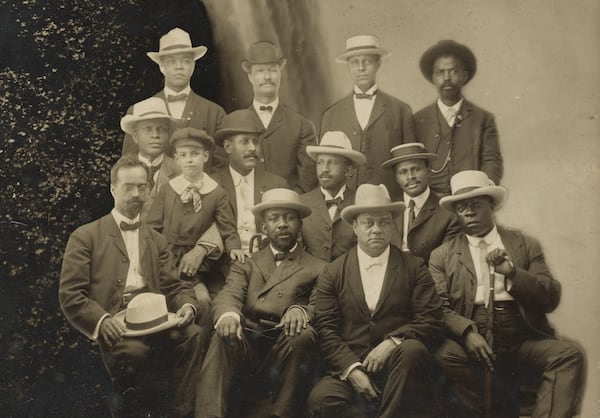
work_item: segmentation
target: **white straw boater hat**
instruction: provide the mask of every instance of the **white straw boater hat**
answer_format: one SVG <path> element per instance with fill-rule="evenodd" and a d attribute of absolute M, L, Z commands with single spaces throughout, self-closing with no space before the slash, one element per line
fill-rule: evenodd
<path fill-rule="evenodd" d="M 393 217 L 400 215 L 405 207 L 404 202 L 392 202 L 387 188 L 382 184 L 377 185 L 369 184 L 361 184 L 358 188 L 355 195 L 355 203 L 345 208 L 341 212 L 341 218 L 348 223 L 352 223 L 355 217 L 359 214 L 374 211 L 387 211 L 391 212 Z"/>
<path fill-rule="evenodd" d="M 257 217 L 262 217 L 263 212 L 268 209 L 277 208 L 283 208 L 296 210 L 301 218 L 305 218 L 311 214 L 312 210 L 301 202 L 298 193 L 292 190 L 283 188 L 276 188 L 265 191 L 262 195 L 261 202 L 252 207 L 251 212 Z"/>
<path fill-rule="evenodd" d="M 307 153 L 313 160 L 317 160 L 319 154 L 323 154 L 338 155 L 347 158 L 356 168 L 364 165 L 366 161 L 366 156 L 362 153 L 353 149 L 350 141 L 344 132 L 340 131 L 329 131 L 324 133 L 318 146 L 307 146 L 306 149 Z"/>
<path fill-rule="evenodd" d="M 425 147 L 422 143 L 412 142 L 393 147 L 390 152 L 392 158 L 382 163 L 381 167 L 384 168 L 394 166 L 400 162 L 409 160 L 420 159 L 430 161 L 438 157 L 437 155 L 432 153 L 427 152 Z"/>
<path fill-rule="evenodd" d="M 121 118 L 120 125 L 122 130 L 126 133 L 132 135 L 136 123 L 144 120 L 155 119 L 166 119 L 169 123 L 169 131 L 173 132 L 176 126 L 177 119 L 174 118 L 169 115 L 165 101 L 158 97 L 151 97 L 133 105 L 132 110 L 132 114 L 128 114 Z"/>
<path fill-rule="evenodd" d="M 196 47 L 192 47 L 191 39 L 188 33 L 178 27 L 170 31 L 161 37 L 159 43 L 159 52 L 147 52 L 147 56 L 153 61 L 161 66 L 161 57 L 168 55 L 180 53 L 192 53 L 195 61 L 205 55 L 207 51 L 207 47 L 202 45 Z"/>
<path fill-rule="evenodd" d="M 493 199 L 495 207 L 500 206 L 506 198 L 507 192 L 505 188 L 500 186 L 496 186 L 494 182 L 488 178 L 487 174 L 481 171 L 473 170 L 466 170 L 457 173 L 451 177 L 450 183 L 452 194 L 441 198 L 439 203 L 441 207 L 451 212 L 455 212 L 454 203 L 464 200 L 479 196 L 488 196 Z"/>
<path fill-rule="evenodd" d="M 357 35 L 346 39 L 346 51 L 342 54 L 335 58 L 338 63 L 347 63 L 348 58 L 358 55 L 378 55 L 382 58 L 391 55 L 388 51 L 379 47 L 379 41 L 377 37 L 372 35 Z"/>
<path fill-rule="evenodd" d="M 165 296 L 161 294 L 146 292 L 137 295 L 130 301 L 126 309 L 116 314 L 113 318 L 128 328 L 123 336 L 140 336 L 152 334 L 172 327 L 176 325 L 178 321 L 175 313 L 168 312 Z"/>

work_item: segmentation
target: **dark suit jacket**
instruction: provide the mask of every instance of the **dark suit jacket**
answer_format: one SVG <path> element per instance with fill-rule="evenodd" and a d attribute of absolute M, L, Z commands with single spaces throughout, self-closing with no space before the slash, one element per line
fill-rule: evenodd
<path fill-rule="evenodd" d="M 312 211 L 311 215 L 303 219 L 302 236 L 303 242 L 307 251 L 311 254 L 327 262 L 332 261 L 350 249 L 355 244 L 356 240 L 352 226 L 341 219 L 340 214 L 342 209 L 350 205 L 354 204 L 355 192 L 347 188 L 344 194 L 344 198 L 332 222 L 323 196 L 319 187 L 317 187 L 310 192 L 300 195 L 300 201 L 310 207 Z"/>
<path fill-rule="evenodd" d="M 121 233 L 112 215 L 110 214 L 79 228 L 71 235 L 67 245 L 63 260 L 59 286 L 59 299 L 62 310 L 71 324 L 90 339 L 100 318 L 107 313 L 111 315 L 116 314 L 121 304 L 129 266 L 129 259 Z M 179 280 L 176 268 L 165 238 L 143 223 L 139 230 L 140 264 L 146 285 L 151 292 L 166 294 L 169 311 L 174 312 L 186 303 L 190 303 L 197 307 L 198 303 L 190 284 Z"/>
<path fill-rule="evenodd" d="M 165 155 L 159 171 L 157 179 L 145 203 L 140 215 L 142 220 L 144 220 L 158 192 L 174 177 L 181 174 L 181 170 L 174 159 Z M 135 154 L 133 157 L 137 159 L 139 154 Z"/>
<path fill-rule="evenodd" d="M 451 176 L 460 171 L 467 170 L 480 170 L 486 173 L 490 179 L 499 185 L 503 172 L 503 162 L 500 150 L 497 128 L 492 114 L 465 99 L 459 111 L 453 134 L 452 146 L 450 155 L 448 185 Z M 442 116 L 438 115 L 439 111 L 436 102 L 415 113 L 417 140 L 425 145 L 428 152 L 437 153 L 441 136 L 440 123 L 446 123 Z M 444 159 L 447 155 L 439 155 L 439 159 Z M 434 162 L 434 167 L 438 163 Z"/>
<path fill-rule="evenodd" d="M 432 343 L 442 331 L 442 317 L 441 302 L 435 290 L 433 281 L 422 260 L 411 255 L 402 253 L 398 248 L 392 246 L 382 290 L 375 312 L 371 315 L 366 303 L 361 280 L 356 247 L 326 266 L 319 277 L 317 288 L 316 307 L 316 326 L 320 340 L 320 347 L 327 361 L 329 370 L 336 374 L 342 374 L 351 364 L 364 360 L 365 356 L 385 338 L 391 336 L 401 338 L 416 339 L 426 344 Z"/>
<path fill-rule="evenodd" d="M 450 240 L 460 233 L 460 226 L 455 215 L 447 211 L 439 206 L 439 197 L 432 192 L 419 212 L 411 229 L 408 231 L 407 242 L 408 247 L 413 255 L 420 257 L 424 260 L 427 266 L 431 251 L 436 248 L 444 242 Z M 404 231 L 404 210 L 409 210 L 406 207 L 399 216 L 394 221 L 399 234 L 395 237 L 394 244 L 401 248 Z"/>
<path fill-rule="evenodd" d="M 277 267 L 271 250 L 268 246 L 252 254 L 250 259 L 243 264 L 236 262 L 232 264 L 224 287 L 213 301 L 213 317 L 215 322 L 223 313 L 232 312 L 240 314 L 246 320 L 246 324 L 258 322 L 260 319 L 278 322 L 286 310 L 292 305 L 299 305 L 305 308 L 311 321 L 314 317 L 314 286 L 318 276 L 325 263 L 307 253 L 299 246 Z"/>
<path fill-rule="evenodd" d="M 254 188 L 254 200 L 255 204 L 261 203 L 262 195 L 265 191 L 275 188 L 287 188 L 289 187 L 286 181 L 279 176 L 265 171 L 262 167 L 255 167 Z M 234 183 L 228 167 L 217 171 L 214 175 L 210 176 L 225 190 L 237 224 L 237 202 Z M 257 231 L 260 231 L 259 222 L 257 218 Z"/>
<path fill-rule="evenodd" d="M 554 335 L 553 331 L 548 322 L 545 314 L 552 311 L 558 306 L 561 290 L 560 283 L 553 278 L 547 266 L 539 243 L 517 231 L 498 227 L 498 231 L 506 250 L 510 255 L 516 267 L 516 274 L 509 292 L 518 304 L 522 315 L 533 331 L 546 335 Z M 432 252 L 429 267 L 439 294 L 444 304 L 445 321 L 448 329 L 453 336 L 460 338 L 468 327 L 474 324 L 472 317 L 477 286 L 477 281 L 474 264 L 469 250 L 467 238 L 463 233 Z"/>
<path fill-rule="evenodd" d="M 353 171 L 353 176 L 348 183 L 351 188 L 355 190 L 362 183 L 385 184 L 393 197 L 401 197 L 401 192 L 395 182 L 393 172 L 388 169 L 382 169 L 380 165 L 391 157 L 390 151 L 394 146 L 415 140 L 415 129 L 412 111 L 409 105 L 389 95 L 380 91 L 375 95 L 375 100 L 368 124 L 364 133 L 357 119 L 354 107 L 353 94 L 347 96 L 336 103 L 324 112 L 321 125 L 320 136 L 329 131 L 344 131 L 352 143 L 353 149 L 362 152 L 366 155 L 366 166 Z"/>
<path fill-rule="evenodd" d="M 285 179 L 291 188 L 300 193 L 308 191 L 315 187 L 317 183 L 315 163 L 306 152 L 306 147 L 316 145 L 316 135 L 313 123 L 308 119 L 284 105 L 279 103 L 265 132 L 260 135 L 261 151 L 262 156 L 259 163 L 267 171 L 275 174 Z M 263 126 L 252 104 L 249 108 L 255 115 L 258 126 Z"/>

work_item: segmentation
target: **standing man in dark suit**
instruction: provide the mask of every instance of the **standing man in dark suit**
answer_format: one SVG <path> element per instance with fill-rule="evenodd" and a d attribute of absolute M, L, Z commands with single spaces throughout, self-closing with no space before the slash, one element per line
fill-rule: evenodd
<path fill-rule="evenodd" d="M 306 153 L 306 146 L 316 145 L 316 137 L 314 125 L 308 119 L 281 103 L 278 96 L 282 73 L 286 60 L 282 57 L 278 47 L 268 41 L 261 41 L 251 45 L 247 54 L 247 58 L 242 61 L 242 68 L 247 74 L 253 89 L 254 95 L 253 102 L 249 108 L 255 113 L 259 123 L 266 129 L 260 136 L 261 156 L 259 160 L 259 165 L 264 167 L 266 171 L 273 173 L 285 179 L 291 187 L 299 193 L 306 192 L 313 189 L 317 184 L 314 161 Z"/>
<path fill-rule="evenodd" d="M 428 348 L 442 331 L 442 317 L 441 302 L 435 290 L 432 279 L 422 260 L 409 254 L 405 254 L 391 244 L 393 218 L 399 215 L 404 207 L 402 202 L 391 203 L 386 187 L 365 184 L 358 187 L 354 205 L 345 208 L 341 215 L 343 220 L 352 224 L 357 237 L 358 245 L 325 267 L 318 280 L 316 303 L 316 324 L 321 349 L 330 373 L 315 386 L 309 397 L 309 409 L 312 414 L 322 417 L 417 417 L 433 417 L 431 359 Z"/>
<path fill-rule="evenodd" d="M 222 107 L 202 97 L 191 90 L 190 81 L 195 68 L 195 61 L 204 56 L 207 51 L 205 46 L 192 47 L 191 39 L 188 33 L 179 28 L 175 28 L 160 38 L 159 52 L 147 52 L 148 57 L 158 65 L 161 72 L 164 76 L 165 84 L 164 89 L 154 95 L 166 101 L 169 115 L 179 120 L 177 128 L 191 127 L 204 130 L 213 137 L 225 114 Z M 122 155 L 137 153 L 137 146 L 128 133 L 124 138 Z M 209 167 L 218 168 L 224 166 L 226 162 L 222 154 L 210 160 Z M 126 113 L 132 114 L 131 107 Z"/>
<path fill-rule="evenodd" d="M 492 182 L 484 172 L 468 170 L 455 174 L 451 179 L 452 195 L 441 198 L 440 204 L 444 209 L 457 214 L 462 230 L 461 234 L 432 252 L 430 260 L 430 270 L 443 303 L 445 321 L 450 338 L 443 343 L 435 355 L 436 361 L 444 372 L 454 394 L 462 404 L 463 409 L 459 417 L 481 417 L 483 412 L 483 375 L 485 367 L 494 373 L 492 409 L 496 417 L 519 418 L 519 377 L 532 372 L 539 385 L 532 417 L 571 417 L 576 415 L 576 406 L 581 386 L 583 356 L 575 344 L 557 339 L 545 316 L 559 305 L 561 286 L 551 275 L 538 242 L 518 231 L 497 227 L 494 220 L 494 212 L 506 197 L 506 190 Z M 493 348 L 486 340 L 490 279 L 494 279 Z"/>
<path fill-rule="evenodd" d="M 431 251 L 460 232 L 460 227 L 455 215 L 444 210 L 439 205 L 439 197 L 430 191 L 429 185 L 430 173 L 430 161 L 436 158 L 435 154 L 427 152 L 423 144 L 414 142 L 396 146 L 391 150 L 392 158 L 382 164 L 383 169 L 389 167 L 394 171 L 396 180 L 403 192 L 403 200 L 408 209 L 395 219 L 395 225 L 399 233 L 397 237 L 399 242 L 394 242 L 402 251 L 411 253 L 423 259 L 427 265 Z"/>
<path fill-rule="evenodd" d="M 450 40 L 444 40 L 429 48 L 420 59 L 420 69 L 425 78 L 435 86 L 439 94 L 438 100 L 415 114 L 417 140 L 425 145 L 426 149 L 438 155 L 431 165 L 432 172 L 431 189 L 438 194 L 445 195 L 450 193 L 450 178 L 459 171 L 468 170 L 481 170 L 498 185 L 503 175 L 503 163 L 496 124 L 492 114 L 464 99 L 462 89 L 475 75 L 477 64 L 473 52 L 466 46 Z"/>
<path fill-rule="evenodd" d="M 248 109 L 240 109 L 225 116 L 220 127 L 215 136 L 215 140 L 218 145 L 223 147 L 229 158 L 229 163 L 227 167 L 216 172 L 213 177 L 227 193 L 234 215 L 243 250 L 248 252 L 251 238 L 260 231 L 260 226 L 252 211 L 253 207 L 261 201 L 261 196 L 265 191 L 276 188 L 287 188 L 288 184 L 284 179 L 276 175 L 265 171 L 263 166 L 257 164 L 261 154 L 259 136 L 264 130 L 252 111 Z"/>
<path fill-rule="evenodd" d="M 59 286 L 60 305 L 70 323 L 87 337 L 96 341 L 99 345 L 103 362 L 111 378 L 114 392 L 110 403 L 113 416 L 138 416 L 153 413 L 151 406 L 158 407 L 165 399 L 147 391 L 148 385 L 156 382 L 156 372 L 162 372 L 174 378 L 170 386 L 175 388 L 175 396 L 169 416 L 181 417 L 191 412 L 197 378 L 202 362 L 206 337 L 193 321 L 199 306 L 190 284 L 180 280 L 166 239 L 138 220 L 148 192 L 148 172 L 142 163 L 131 157 L 122 157 L 111 170 L 111 193 L 115 201 L 115 207 L 110 214 L 77 229 L 70 237 L 64 255 Z M 149 335 L 137 332 L 140 336 L 127 336 L 131 324 L 122 324 L 115 315 L 125 309 L 134 296 L 145 292 L 165 294 L 169 310 L 177 312 L 177 328 Z M 157 318 L 157 322 L 148 326 L 157 325 L 168 318 Z"/>
<path fill-rule="evenodd" d="M 225 286 L 213 301 L 213 314 L 215 328 L 201 373 L 196 417 L 214 417 L 239 416 L 231 412 L 233 401 L 231 391 L 234 376 L 258 376 L 262 379 L 257 396 L 271 395 L 268 410 L 260 415 L 268 417 L 295 417 L 301 415 L 315 370 L 316 332 L 311 324 L 314 320 L 314 287 L 318 276 L 325 263 L 305 252 L 297 241 L 302 225 L 302 219 L 310 215 L 310 209 L 300 202 L 298 193 L 287 189 L 274 189 L 264 192 L 261 203 L 253 207 L 254 215 L 261 218 L 261 230 L 271 242 L 261 250 L 252 254 L 245 264 L 237 263 L 232 264 Z M 251 388 L 241 388 L 241 393 L 247 393 Z"/>
<path fill-rule="evenodd" d="M 336 60 L 347 65 L 354 84 L 353 93 L 339 101 L 324 112 L 321 125 L 321 134 L 328 131 L 344 131 L 351 141 L 353 149 L 366 155 L 366 165 L 354 171 L 348 185 L 355 191 L 358 185 L 365 183 L 377 184 L 382 183 L 386 186 L 394 198 L 401 195 L 395 184 L 393 174 L 381 168 L 381 164 L 390 158 L 390 149 L 397 145 L 415 140 L 415 129 L 412 111 L 409 105 L 379 90 L 376 79 L 379 70 L 382 64 L 382 58 L 390 54 L 379 46 L 379 40 L 373 35 L 357 35 L 346 40 L 346 52 L 339 56 Z"/>
<path fill-rule="evenodd" d="M 349 140 L 342 131 L 325 132 L 319 146 L 307 146 L 307 154 L 316 161 L 316 170 L 319 186 L 311 191 L 300 196 L 301 201 L 312 209 L 311 215 L 304 220 L 302 230 L 302 237 L 306 250 L 311 254 L 325 261 L 330 262 L 350 249 L 356 242 L 352 226 L 341 220 L 340 213 L 344 208 L 353 204 L 355 191 L 347 187 L 347 180 L 351 174 L 353 168 L 362 166 L 365 162 L 365 156 L 360 152 L 353 150 Z"/>

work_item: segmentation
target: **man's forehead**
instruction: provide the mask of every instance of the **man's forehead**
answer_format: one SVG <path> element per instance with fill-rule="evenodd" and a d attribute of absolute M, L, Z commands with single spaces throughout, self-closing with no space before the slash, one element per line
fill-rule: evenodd
<path fill-rule="evenodd" d="M 323 153 L 319 153 L 317 156 L 317 161 L 327 162 L 328 161 L 335 161 L 343 163 L 349 162 L 350 161 L 346 158 L 340 155 Z"/>
<path fill-rule="evenodd" d="M 374 211 L 369 211 L 361 213 L 356 216 L 356 219 L 365 219 L 369 218 L 376 219 L 391 219 L 392 215 L 390 211 L 384 210 L 372 210 Z"/>
<path fill-rule="evenodd" d="M 179 52 L 181 53 L 176 53 L 165 55 L 161 57 L 161 61 L 172 59 L 192 58 L 193 60 L 193 54 L 189 52 Z"/>
<path fill-rule="evenodd" d="M 145 168 L 141 166 L 132 166 L 130 167 L 122 167 L 118 170 L 117 175 L 117 179 L 119 183 L 124 184 L 135 184 L 144 183 L 147 176 L 147 172 Z"/>
<path fill-rule="evenodd" d="M 271 63 L 259 64 L 252 64 L 250 70 L 253 71 L 271 70 L 274 69 L 280 69 L 280 67 L 279 63 L 275 62 Z"/>
<path fill-rule="evenodd" d="M 168 125 L 168 123 L 167 119 L 163 118 L 156 118 L 152 119 L 148 119 L 137 122 L 136 126 L 141 126 L 160 125 L 164 125 L 164 126 Z"/>
<path fill-rule="evenodd" d="M 457 65 L 461 67 L 464 67 L 464 65 L 458 56 L 448 53 L 447 54 L 443 54 L 438 56 L 434 61 L 434 67 L 438 67 L 442 65 Z"/>
<path fill-rule="evenodd" d="M 398 162 L 396 165 L 396 169 L 399 170 L 411 168 L 417 166 L 424 166 L 426 165 L 424 160 L 419 158 L 414 158 L 416 159 L 412 159 Z"/>
<path fill-rule="evenodd" d="M 224 140 L 228 140 L 232 142 L 237 142 L 246 140 L 253 141 L 258 140 L 259 135 L 255 133 L 240 133 L 236 134 L 233 134 Z"/>
<path fill-rule="evenodd" d="M 264 214 L 265 217 L 270 216 L 277 215 L 281 216 L 282 215 L 288 215 L 290 214 L 297 215 L 297 214 L 296 210 L 290 208 L 286 208 L 281 207 L 277 208 L 273 208 L 265 209 Z"/>
<path fill-rule="evenodd" d="M 379 55 L 375 54 L 359 54 L 348 58 L 348 62 L 356 61 L 369 60 L 375 61 L 379 61 Z"/>

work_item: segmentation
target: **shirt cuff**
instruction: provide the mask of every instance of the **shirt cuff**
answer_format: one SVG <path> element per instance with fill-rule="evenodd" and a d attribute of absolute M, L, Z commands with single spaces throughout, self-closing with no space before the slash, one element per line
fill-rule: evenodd
<path fill-rule="evenodd" d="M 106 318 L 111 316 L 111 315 L 107 313 L 103 315 L 97 323 L 97 324 L 92 335 L 92 339 L 95 341 L 97 341 L 99 334 L 100 326 L 103 320 Z"/>
<path fill-rule="evenodd" d="M 404 340 L 404 338 L 399 337 L 389 336 L 388 338 L 392 340 L 395 344 L 397 346 L 399 346 Z"/>
<path fill-rule="evenodd" d="M 235 312 L 225 312 L 219 317 L 214 326 L 214 329 L 216 329 L 219 324 L 224 318 L 231 317 L 235 318 L 239 321 L 237 322 L 241 322 L 241 315 Z"/>
<path fill-rule="evenodd" d="M 219 248 L 218 247 L 217 245 L 209 242 L 204 241 L 198 242 L 197 241 L 196 245 L 205 248 L 207 252 L 206 257 L 211 260 L 215 260 L 219 258 L 221 256 L 222 252 L 217 250 L 218 251 L 214 251 Z"/>
<path fill-rule="evenodd" d="M 348 377 L 352 371 L 358 367 L 362 366 L 362 363 L 360 362 L 356 362 L 352 364 L 340 375 L 340 380 L 344 381 L 347 380 Z"/>

